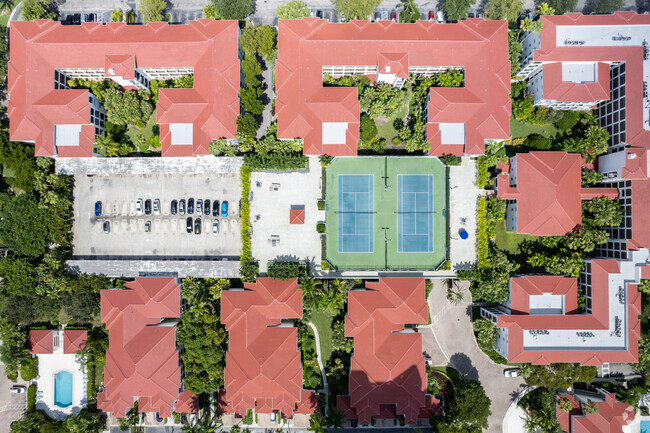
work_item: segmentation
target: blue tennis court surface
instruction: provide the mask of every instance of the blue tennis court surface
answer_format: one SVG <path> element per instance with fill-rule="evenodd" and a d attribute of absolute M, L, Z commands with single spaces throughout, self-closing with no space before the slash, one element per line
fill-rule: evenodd
<path fill-rule="evenodd" d="M 374 225 L 373 202 L 373 189 L 374 175 L 338 175 L 338 252 L 347 252 L 368 253 L 373 252 Z"/>
<path fill-rule="evenodd" d="M 398 175 L 398 252 L 433 252 L 433 175 Z"/>

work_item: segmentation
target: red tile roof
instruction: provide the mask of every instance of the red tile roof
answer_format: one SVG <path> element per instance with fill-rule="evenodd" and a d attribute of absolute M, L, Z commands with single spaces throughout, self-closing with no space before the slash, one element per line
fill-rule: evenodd
<path fill-rule="evenodd" d="M 557 405 L 556 410 L 557 418 L 564 432 L 569 433 L 619 433 L 623 431 L 623 427 L 631 423 L 635 417 L 635 409 L 626 403 L 616 401 L 616 395 L 612 393 L 607 393 L 605 402 L 594 402 L 599 410 L 590 414 L 584 413 L 579 402 L 578 403 L 572 395 L 559 395 L 558 400 L 563 397 L 568 399 L 571 403 L 573 409 L 569 412 L 565 412 Z"/>
<path fill-rule="evenodd" d="M 84 349 L 87 339 L 87 330 L 64 330 L 63 336 L 64 344 L 64 354 L 73 354 Z"/>
<path fill-rule="evenodd" d="M 498 198 L 517 200 L 517 232 L 535 235 L 563 235 L 574 230 L 582 221 L 582 211 L 581 200 L 603 196 L 618 198 L 618 191 L 613 188 L 581 188 L 581 155 L 563 152 L 532 152 L 525 154 L 516 154 L 516 187 L 510 187 L 508 174 L 498 175 Z"/>
<path fill-rule="evenodd" d="M 577 279 L 554 276 L 529 276 L 510 279 L 510 290 L 512 302 L 512 315 L 502 315 L 497 317 L 497 327 L 508 329 L 508 362 L 516 363 L 548 364 L 554 362 L 564 362 L 581 363 L 585 365 L 601 365 L 606 362 L 635 363 L 638 359 L 638 341 L 640 334 L 640 322 L 638 317 L 641 310 L 641 297 L 635 284 L 629 284 L 627 290 L 628 315 L 627 329 L 622 329 L 626 336 L 627 345 L 626 350 L 558 350 L 550 348 L 539 350 L 524 347 L 524 333 L 530 330 L 596 330 L 609 329 L 610 324 L 609 297 L 609 274 L 619 273 L 619 267 L 616 260 L 591 260 L 591 267 L 592 314 L 577 314 Z M 565 295 L 565 315 L 544 314 L 528 315 L 529 296 L 543 293 Z"/>
<path fill-rule="evenodd" d="M 558 47 L 556 36 L 558 26 L 601 26 L 614 25 L 625 26 L 650 24 L 650 15 L 639 15 L 630 11 L 618 11 L 611 15 L 584 15 L 577 13 L 569 13 L 562 15 L 541 17 L 544 28 L 541 34 L 541 49 L 534 52 L 533 57 L 535 61 L 544 62 L 626 62 L 626 143 L 632 146 L 650 147 L 650 131 L 643 129 L 643 57 L 643 47 L 639 46 L 562 46 Z M 544 98 L 548 92 L 555 92 L 556 88 L 546 88 L 546 75 L 544 81 Z M 599 82 L 604 74 L 609 82 L 609 73 L 601 74 L 599 65 Z M 601 96 L 601 92 L 593 96 Z M 578 102 L 583 102 L 579 99 L 576 95 Z M 567 94 L 566 100 L 570 100 Z"/>
<path fill-rule="evenodd" d="M 293 326 L 284 326 L 282 319 L 298 319 L 302 317 L 302 292 L 296 279 L 285 281 L 259 278 L 256 283 L 245 283 L 245 290 L 229 290 L 221 293 L 221 319 L 229 333 L 229 349 L 226 355 L 226 365 L 224 373 L 225 395 L 220 395 L 220 411 L 233 411 L 237 417 L 244 417 L 248 409 L 254 409 L 259 413 L 270 413 L 279 409 L 285 417 L 291 417 L 297 405 L 302 407 L 303 412 L 306 408 L 303 398 L 312 399 L 311 394 L 302 392 L 302 372 L 300 356 L 297 344 L 297 329 Z"/>
<path fill-rule="evenodd" d="M 88 103 L 88 91 L 80 89 L 54 90 L 54 69 L 75 68 L 113 69 L 116 76 L 122 75 L 126 79 L 133 78 L 135 65 L 140 68 L 194 67 L 194 89 L 160 89 L 156 120 L 161 124 L 160 138 L 163 156 L 186 156 L 209 153 L 207 148 L 213 138 L 234 138 L 236 133 L 236 118 L 239 112 L 238 89 L 239 85 L 238 36 L 237 22 L 201 19 L 185 25 L 170 25 L 159 23 L 128 27 L 125 23 L 84 23 L 80 26 L 63 26 L 58 22 L 43 20 L 24 22 L 12 22 L 10 27 L 11 51 L 8 75 L 10 132 L 11 140 L 34 141 L 36 156 L 91 156 L 94 139 L 94 127 L 90 122 L 90 107 Z M 79 146 L 61 146 L 54 148 L 54 128 L 56 124 L 82 124 Z M 193 123 L 193 145 L 172 145 L 168 123 Z"/>
<path fill-rule="evenodd" d="M 119 417 L 125 416 L 125 412 L 133 406 L 134 398 L 139 398 L 140 412 L 159 412 L 162 417 L 170 416 L 175 402 L 179 397 L 180 377 L 179 356 L 176 346 L 176 327 L 172 324 L 161 324 L 162 318 L 180 318 L 180 287 L 173 278 L 138 278 L 133 282 L 126 283 L 126 290 L 102 290 L 101 295 L 101 319 L 106 325 L 109 335 L 109 348 L 106 354 L 106 363 L 104 377 L 105 390 L 98 394 L 98 407 L 105 412 L 112 412 Z"/>
<path fill-rule="evenodd" d="M 358 418 L 360 424 L 370 424 L 372 416 L 381 416 L 383 405 L 393 405 L 396 414 L 404 414 L 407 424 L 415 424 L 422 409 L 432 402 L 426 399 L 427 382 L 422 353 L 422 334 L 410 332 L 402 332 L 405 324 L 427 323 L 428 310 L 425 298 L 425 283 L 423 278 L 383 278 L 377 283 L 366 283 L 366 290 L 356 290 L 349 292 L 348 314 L 346 318 L 346 336 L 354 338 L 354 355 L 351 359 L 349 382 L 349 396 L 338 396 L 338 407 L 350 418 Z"/>
<path fill-rule="evenodd" d="M 290 210 L 290 224 L 304 224 L 305 216 L 305 212 L 304 208 L 293 208 L 291 209 Z"/>
<path fill-rule="evenodd" d="M 578 83 L 563 81 L 562 72 L 562 63 L 547 63 L 543 65 L 543 79 L 544 99 L 555 100 L 562 102 L 583 102 L 588 103 L 603 100 L 608 100 L 610 97 L 610 64 L 603 62 L 598 62 L 597 73 L 598 77 L 596 82 L 592 82 Z"/>
<path fill-rule="evenodd" d="M 30 354 L 53 354 L 53 330 L 30 330 L 29 334 L 30 346 Z"/>
<path fill-rule="evenodd" d="M 198 413 L 198 395 L 194 394 L 187 390 L 184 390 L 179 397 L 175 408 L 175 412 L 180 413 Z"/>
<path fill-rule="evenodd" d="M 392 72 L 402 76 L 409 66 L 460 67 L 465 68 L 465 88 L 431 88 L 428 109 L 427 138 L 431 143 L 430 155 L 455 154 L 483 154 L 485 139 L 509 139 L 510 92 L 510 66 L 507 56 L 507 25 L 505 21 L 464 20 L 454 24 L 440 24 L 423 20 L 413 24 L 399 24 L 389 21 L 371 23 L 367 21 L 353 21 L 349 23 L 332 23 L 316 18 L 305 18 L 301 20 L 280 20 L 279 25 L 279 50 L 276 85 L 277 91 L 278 137 L 283 138 L 303 138 L 305 154 L 327 154 L 337 156 L 356 155 L 359 136 L 359 104 L 356 88 L 323 87 L 322 80 L 323 66 L 367 66 L 383 68 L 390 65 Z M 465 145 L 443 145 L 440 141 L 439 122 L 465 123 Z M 322 144 L 322 122 L 348 122 L 345 144 Z"/>

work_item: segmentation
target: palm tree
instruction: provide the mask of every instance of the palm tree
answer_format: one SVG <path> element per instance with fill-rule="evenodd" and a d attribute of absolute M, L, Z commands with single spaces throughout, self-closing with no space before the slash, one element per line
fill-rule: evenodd
<path fill-rule="evenodd" d="M 221 432 L 220 427 L 223 425 L 219 417 L 206 415 L 199 419 L 198 422 L 191 426 L 187 420 L 185 425 L 183 425 L 182 430 L 185 433 L 210 433 Z"/>
<path fill-rule="evenodd" d="M 337 429 L 344 427 L 345 419 L 345 414 L 337 408 L 333 406 L 330 406 L 326 419 L 327 425 Z"/>

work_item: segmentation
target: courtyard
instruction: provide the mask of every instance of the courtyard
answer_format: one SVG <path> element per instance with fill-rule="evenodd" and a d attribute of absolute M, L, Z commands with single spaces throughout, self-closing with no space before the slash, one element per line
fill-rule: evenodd
<path fill-rule="evenodd" d="M 111 258 L 156 257 L 165 258 L 205 258 L 209 257 L 234 258 L 239 256 L 241 247 L 239 215 L 239 204 L 241 192 L 238 172 L 227 173 L 150 174 L 75 175 L 74 186 L 73 257 Z M 198 213 L 198 201 L 208 199 L 211 203 L 211 211 L 215 201 L 220 203 L 216 216 Z M 222 218 L 221 207 L 222 202 L 228 202 L 227 216 Z M 95 204 L 99 200 L 102 205 L 100 216 L 95 215 Z M 188 206 L 190 198 L 195 202 L 194 211 L 190 215 Z M 145 214 L 146 200 L 153 207 L 149 215 Z M 176 214 L 171 213 L 171 203 L 174 199 L 177 204 Z M 184 215 L 180 211 L 180 200 L 186 201 Z M 213 223 L 218 220 L 218 234 L 213 234 Z M 136 209 L 138 199 L 143 201 L 140 211 Z M 159 200 L 159 211 L 155 209 L 154 200 Z M 109 222 L 109 233 L 104 228 L 104 222 Z M 190 218 L 191 234 L 186 228 Z"/>
<path fill-rule="evenodd" d="M 447 192 L 445 168 L 437 158 L 419 157 L 357 157 L 353 158 L 335 158 L 327 168 L 326 199 L 326 256 L 329 263 L 338 269 L 395 270 L 435 270 L 447 258 L 447 212 L 446 208 Z"/>

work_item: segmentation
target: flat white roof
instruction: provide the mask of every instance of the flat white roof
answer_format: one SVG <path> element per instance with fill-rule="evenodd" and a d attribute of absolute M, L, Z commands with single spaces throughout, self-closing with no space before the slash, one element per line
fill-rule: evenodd
<path fill-rule="evenodd" d="M 465 144 L 465 123 L 439 123 L 439 129 L 441 133 L 441 144 Z"/>
<path fill-rule="evenodd" d="M 545 293 L 541 295 L 530 295 L 529 300 L 529 307 L 531 316 L 532 315 L 564 314 L 564 295 L 554 295 L 549 293 Z"/>
<path fill-rule="evenodd" d="M 79 146 L 79 138 L 81 130 L 81 125 L 54 125 L 55 145 L 58 146 Z"/>
<path fill-rule="evenodd" d="M 562 81 L 567 82 L 581 83 L 590 82 L 596 82 L 598 79 L 598 72 L 597 63 L 593 62 L 584 62 L 578 63 L 562 62 Z"/>
<path fill-rule="evenodd" d="M 193 144 L 193 123 L 171 123 L 169 127 L 171 135 L 171 145 L 189 145 Z"/>
<path fill-rule="evenodd" d="M 348 127 L 348 122 L 322 122 L 322 144 L 346 144 L 346 135 Z"/>

